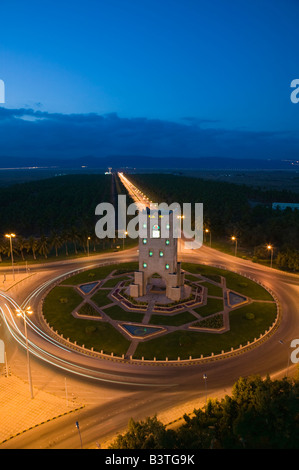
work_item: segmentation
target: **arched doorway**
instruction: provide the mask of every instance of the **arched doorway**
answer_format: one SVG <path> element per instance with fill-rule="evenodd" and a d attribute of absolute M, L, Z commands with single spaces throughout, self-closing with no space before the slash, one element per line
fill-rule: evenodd
<path fill-rule="evenodd" d="M 165 295 L 166 293 L 166 282 L 159 273 L 154 273 L 148 278 L 147 285 L 147 292 L 149 293 Z"/>

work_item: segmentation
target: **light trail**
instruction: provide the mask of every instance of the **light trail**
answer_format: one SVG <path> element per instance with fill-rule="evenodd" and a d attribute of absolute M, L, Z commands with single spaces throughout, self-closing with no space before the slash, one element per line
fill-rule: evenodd
<path fill-rule="evenodd" d="M 28 337 L 28 347 L 31 354 L 49 364 L 67 372 L 77 375 L 81 377 L 114 384 L 147 387 L 161 387 L 161 384 L 133 382 L 112 378 L 115 374 L 88 368 L 66 360 L 54 354 L 39 346 Z M 9 332 L 19 345 L 26 349 L 26 339 L 24 334 L 16 323 L 14 314 L 10 307 L 5 303 L 6 308 L 9 316 L 5 315 L 4 309 L 0 307 L 0 312 L 2 317 Z M 62 344 L 48 335 L 27 317 L 26 318 L 27 326 L 43 341 L 70 354 L 75 352 L 63 346 Z M 53 283 L 52 279 L 37 288 L 34 292 L 30 294 L 22 305 L 26 305 L 35 297 L 51 284 Z M 21 308 L 16 301 L 5 293 L 0 293 L 0 296 L 12 304 L 14 310 Z M 59 279 L 66 276 L 65 274 L 54 277 L 54 282 Z M 77 351 L 75 353 L 88 358 L 83 352 Z M 172 387 L 177 384 L 164 384 L 164 386 Z M 78 272 L 77 268 L 69 273 Z M 101 377 L 95 375 L 100 373 Z"/>

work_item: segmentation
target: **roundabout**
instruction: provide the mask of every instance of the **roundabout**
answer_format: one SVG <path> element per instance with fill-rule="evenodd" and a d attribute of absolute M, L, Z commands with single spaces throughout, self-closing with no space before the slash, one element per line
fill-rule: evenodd
<path fill-rule="evenodd" d="M 135 363 L 139 361 L 145 364 L 153 362 L 164 365 L 199 363 L 212 358 L 227 357 L 237 351 L 242 353 L 265 340 L 279 324 L 279 306 L 267 289 L 255 282 L 243 276 L 226 270 L 205 265 L 189 263 L 183 264 L 186 281 L 191 293 L 188 298 L 180 301 L 166 303 L 164 293 L 152 293 L 136 299 L 130 297 L 128 287 L 132 281 L 132 275 L 137 263 L 123 263 L 118 265 L 113 264 L 82 271 L 74 275 L 69 275 L 46 294 L 41 311 L 42 316 L 53 335 L 64 341 L 66 346 L 78 347 L 88 355 L 92 354 L 126 363 Z"/>
<path fill-rule="evenodd" d="M 33 275 L 6 293 L 1 291 L 1 314 L 3 326 L 11 338 L 9 356 L 22 356 L 25 347 L 24 326 L 22 321 L 16 318 L 15 308 L 31 306 L 34 313 L 28 320 L 28 336 L 34 387 L 49 388 L 52 382 L 50 376 L 56 377 L 55 382 L 64 381 L 66 374 L 78 392 L 82 402 L 88 405 L 80 413 L 80 422 L 84 429 L 88 429 L 90 419 L 96 420 L 94 428 L 86 438 L 92 447 L 97 439 L 105 440 L 111 433 L 111 426 L 104 423 L 113 423 L 113 433 L 123 430 L 129 418 L 140 419 L 159 413 L 166 413 L 180 417 L 189 406 L 198 406 L 205 397 L 205 388 L 202 377 L 207 375 L 208 393 L 209 397 L 220 397 L 227 393 L 238 378 L 256 374 L 263 376 L 280 377 L 291 372 L 295 365 L 288 365 L 290 350 L 287 346 L 299 334 L 297 305 L 299 292 L 299 280 L 297 275 L 278 271 L 221 253 L 207 247 L 196 250 L 180 249 L 180 257 L 185 270 L 189 272 L 185 263 L 200 266 L 200 272 L 206 278 L 209 265 L 245 277 L 247 282 L 254 279 L 256 286 L 260 283 L 273 294 L 280 307 L 280 320 L 268 336 L 252 348 L 248 347 L 245 354 L 236 351 L 224 360 L 217 360 L 216 356 L 193 362 L 188 360 L 163 362 L 138 359 L 118 359 L 108 354 L 104 356 L 99 352 L 91 352 L 77 345 L 73 346 L 50 329 L 45 323 L 41 313 L 42 304 L 52 290 L 63 282 L 68 282 L 71 277 L 95 269 L 100 265 L 109 266 L 109 272 L 116 270 L 116 264 L 137 262 L 136 248 L 120 253 L 113 253 L 109 257 L 102 255 L 92 259 L 71 260 L 63 264 L 59 263 L 36 265 Z M 48 433 L 46 440 L 36 431 L 28 431 L 15 441 L 17 445 L 30 448 L 34 434 L 34 445 L 47 445 L 48 439 L 60 437 L 58 446 L 64 447 L 66 440 L 71 445 L 73 432 L 66 430 L 63 420 L 60 427 L 47 425 Z M 187 324 L 167 325 L 169 329 L 167 334 L 155 337 L 147 341 L 139 341 L 139 345 L 152 343 L 156 340 L 190 332 L 183 329 Z M 181 324 L 182 319 L 175 315 L 155 314 L 159 316 Z M 229 283 L 230 290 L 244 296 L 244 284 L 235 289 Z M 27 382 L 26 366 L 22 366 L 18 373 Z M 94 278 L 89 277 L 85 283 L 79 278 L 77 285 L 96 282 Z M 250 303 L 231 310 L 232 314 L 254 304 Z M 99 398 L 90 402 L 88 397 L 92 389 Z M 108 404 L 100 399 L 103 394 L 111 397 Z M 214 288 L 219 287 L 214 283 L 209 295 L 216 298 Z M 155 326 L 163 327 L 155 316 Z M 212 333 L 209 337 L 221 337 L 220 333 Z M 190 276 L 198 277 L 199 273 L 190 273 Z M 96 294 L 97 289 L 89 292 L 92 296 Z M 72 418 L 67 419 L 72 429 Z M 200 281 L 206 288 L 206 280 Z M 106 289 L 113 289 L 117 284 L 108 288 L 106 283 Z M 181 330 L 169 331 L 182 326 Z M 82 302 L 87 299 L 81 294 Z M 140 315 L 136 311 L 129 314 Z M 124 338 L 122 333 L 112 328 Z M 202 321 L 209 320 L 207 315 Z M 110 279 L 110 285 L 116 280 Z M 279 344 L 282 339 L 285 346 Z M 204 303 L 200 308 L 207 308 Z M 256 305 L 261 302 L 255 299 Z M 128 410 L 128 399 L 131 404 Z"/>

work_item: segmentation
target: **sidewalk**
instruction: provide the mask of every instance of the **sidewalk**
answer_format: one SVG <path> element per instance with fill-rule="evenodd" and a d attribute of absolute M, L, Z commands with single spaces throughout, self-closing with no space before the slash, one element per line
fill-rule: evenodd
<path fill-rule="evenodd" d="M 71 412 L 82 407 L 81 403 L 75 403 L 55 396 L 49 393 L 34 389 L 34 398 L 30 399 L 29 385 L 13 375 L 0 377 L 0 413 L 1 417 L 0 432 L 0 444 L 16 435 L 45 422 Z"/>
<path fill-rule="evenodd" d="M 33 272 L 30 272 L 30 271 L 26 273 L 15 273 L 14 277 L 12 273 L 5 274 L 1 273 L 0 276 L 0 291 L 7 292 L 8 292 L 15 286 L 22 281 L 31 277 L 35 275 L 37 273 Z"/>

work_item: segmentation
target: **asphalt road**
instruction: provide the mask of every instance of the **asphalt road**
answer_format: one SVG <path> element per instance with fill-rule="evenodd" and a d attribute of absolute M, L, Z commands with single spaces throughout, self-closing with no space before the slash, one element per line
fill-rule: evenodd
<path fill-rule="evenodd" d="M 61 345 L 49 342 L 32 328 L 28 327 L 28 336 L 33 353 L 39 348 L 40 359 L 32 357 L 32 370 L 36 366 L 45 368 L 45 374 L 54 368 L 57 374 L 66 375 L 65 364 L 79 388 L 98 390 L 100 400 L 87 405 L 80 413 L 80 425 L 84 433 L 84 447 L 96 447 L 96 443 L 105 441 L 108 436 L 125 428 L 129 418 L 141 419 L 177 405 L 181 404 L 183 414 L 183 404 L 200 396 L 204 398 L 205 392 L 202 379 L 203 372 L 207 374 L 209 395 L 222 395 L 224 391 L 229 390 L 238 377 L 256 374 L 272 376 L 291 373 L 293 365 L 287 370 L 290 342 L 299 336 L 299 313 L 298 309 L 299 289 L 299 276 L 285 273 L 219 252 L 207 247 L 196 250 L 188 250 L 180 249 L 180 260 L 221 266 L 250 276 L 260 281 L 275 293 L 282 307 L 282 320 L 278 330 L 267 341 L 250 351 L 238 356 L 197 366 L 176 367 L 136 366 L 86 357 L 82 354 L 61 349 Z M 5 446 L 12 448 L 79 448 L 78 434 L 74 428 L 75 417 L 70 415 L 39 427 L 9 441 Z M 72 270 L 88 267 L 103 261 L 123 261 L 137 259 L 136 249 L 130 249 L 125 252 L 103 255 L 90 259 L 70 260 L 64 263 L 39 265 L 35 267 L 37 274 L 31 278 L 31 282 L 21 282 L 14 294 L 14 299 L 21 305 L 41 285 L 54 278 Z M 24 354 L 23 350 L 7 331 L 7 326 L 2 325 L 9 340 L 8 354 Z M 11 329 L 14 325 L 7 306 L 13 311 L 13 300 L 1 298 L 1 304 Z M 30 300 L 30 304 L 36 313 L 43 293 L 38 291 Z M 114 398 L 104 405 L 100 399 L 102 390 L 110 391 Z M 18 319 L 17 328 L 13 328 L 14 334 L 20 337 L 22 330 L 22 320 Z M 35 315 L 32 320 L 37 327 L 42 328 L 39 316 Z M 285 345 L 279 344 L 282 339 Z M 41 348 L 45 353 L 40 354 Z M 21 333 L 17 334 L 18 328 Z"/>
<path fill-rule="evenodd" d="M 77 352 L 62 349 L 60 345 L 42 336 L 43 324 L 38 313 L 41 299 L 45 294 L 48 282 L 73 270 L 91 267 L 100 262 L 117 262 L 137 260 L 136 247 L 122 252 L 63 261 L 58 263 L 37 264 L 31 270 L 36 274 L 27 281 L 22 281 L 12 292 L 14 298 L 0 297 L 0 304 L 5 314 L 7 324 L 2 324 L 0 333 L 6 336 L 8 355 L 25 361 L 24 351 L 17 341 L 24 342 L 21 318 L 16 324 L 13 312 L 15 308 L 14 301 L 23 306 L 30 304 L 36 314 L 32 320 L 32 325 L 28 329 L 28 335 L 32 352 L 32 370 L 37 370 L 50 380 L 45 380 L 45 388 L 49 385 L 54 369 L 57 382 L 67 375 L 72 382 L 72 387 L 78 391 L 84 399 L 86 405 L 83 410 L 42 425 L 19 436 L 0 446 L 2 448 L 81 448 L 74 422 L 79 419 L 84 448 L 97 448 L 98 443 L 104 442 L 108 437 L 124 430 L 130 417 L 138 420 L 179 406 L 183 415 L 187 403 L 199 397 L 204 403 L 206 392 L 202 377 L 206 373 L 208 396 L 221 396 L 229 392 L 233 384 L 239 377 L 254 374 L 277 376 L 291 374 L 295 366 L 289 363 L 291 341 L 299 336 L 299 276 L 282 272 L 235 257 L 220 252 L 205 246 L 195 250 L 188 250 L 180 242 L 178 259 L 182 261 L 215 265 L 250 276 L 263 284 L 274 292 L 281 306 L 282 318 L 278 329 L 269 339 L 257 347 L 243 354 L 225 359 L 198 365 L 180 367 L 123 364 L 106 360 L 91 358 Z M 141 205 L 148 204 L 149 200 L 136 188 L 124 180 L 125 185 L 133 198 Z"/>

